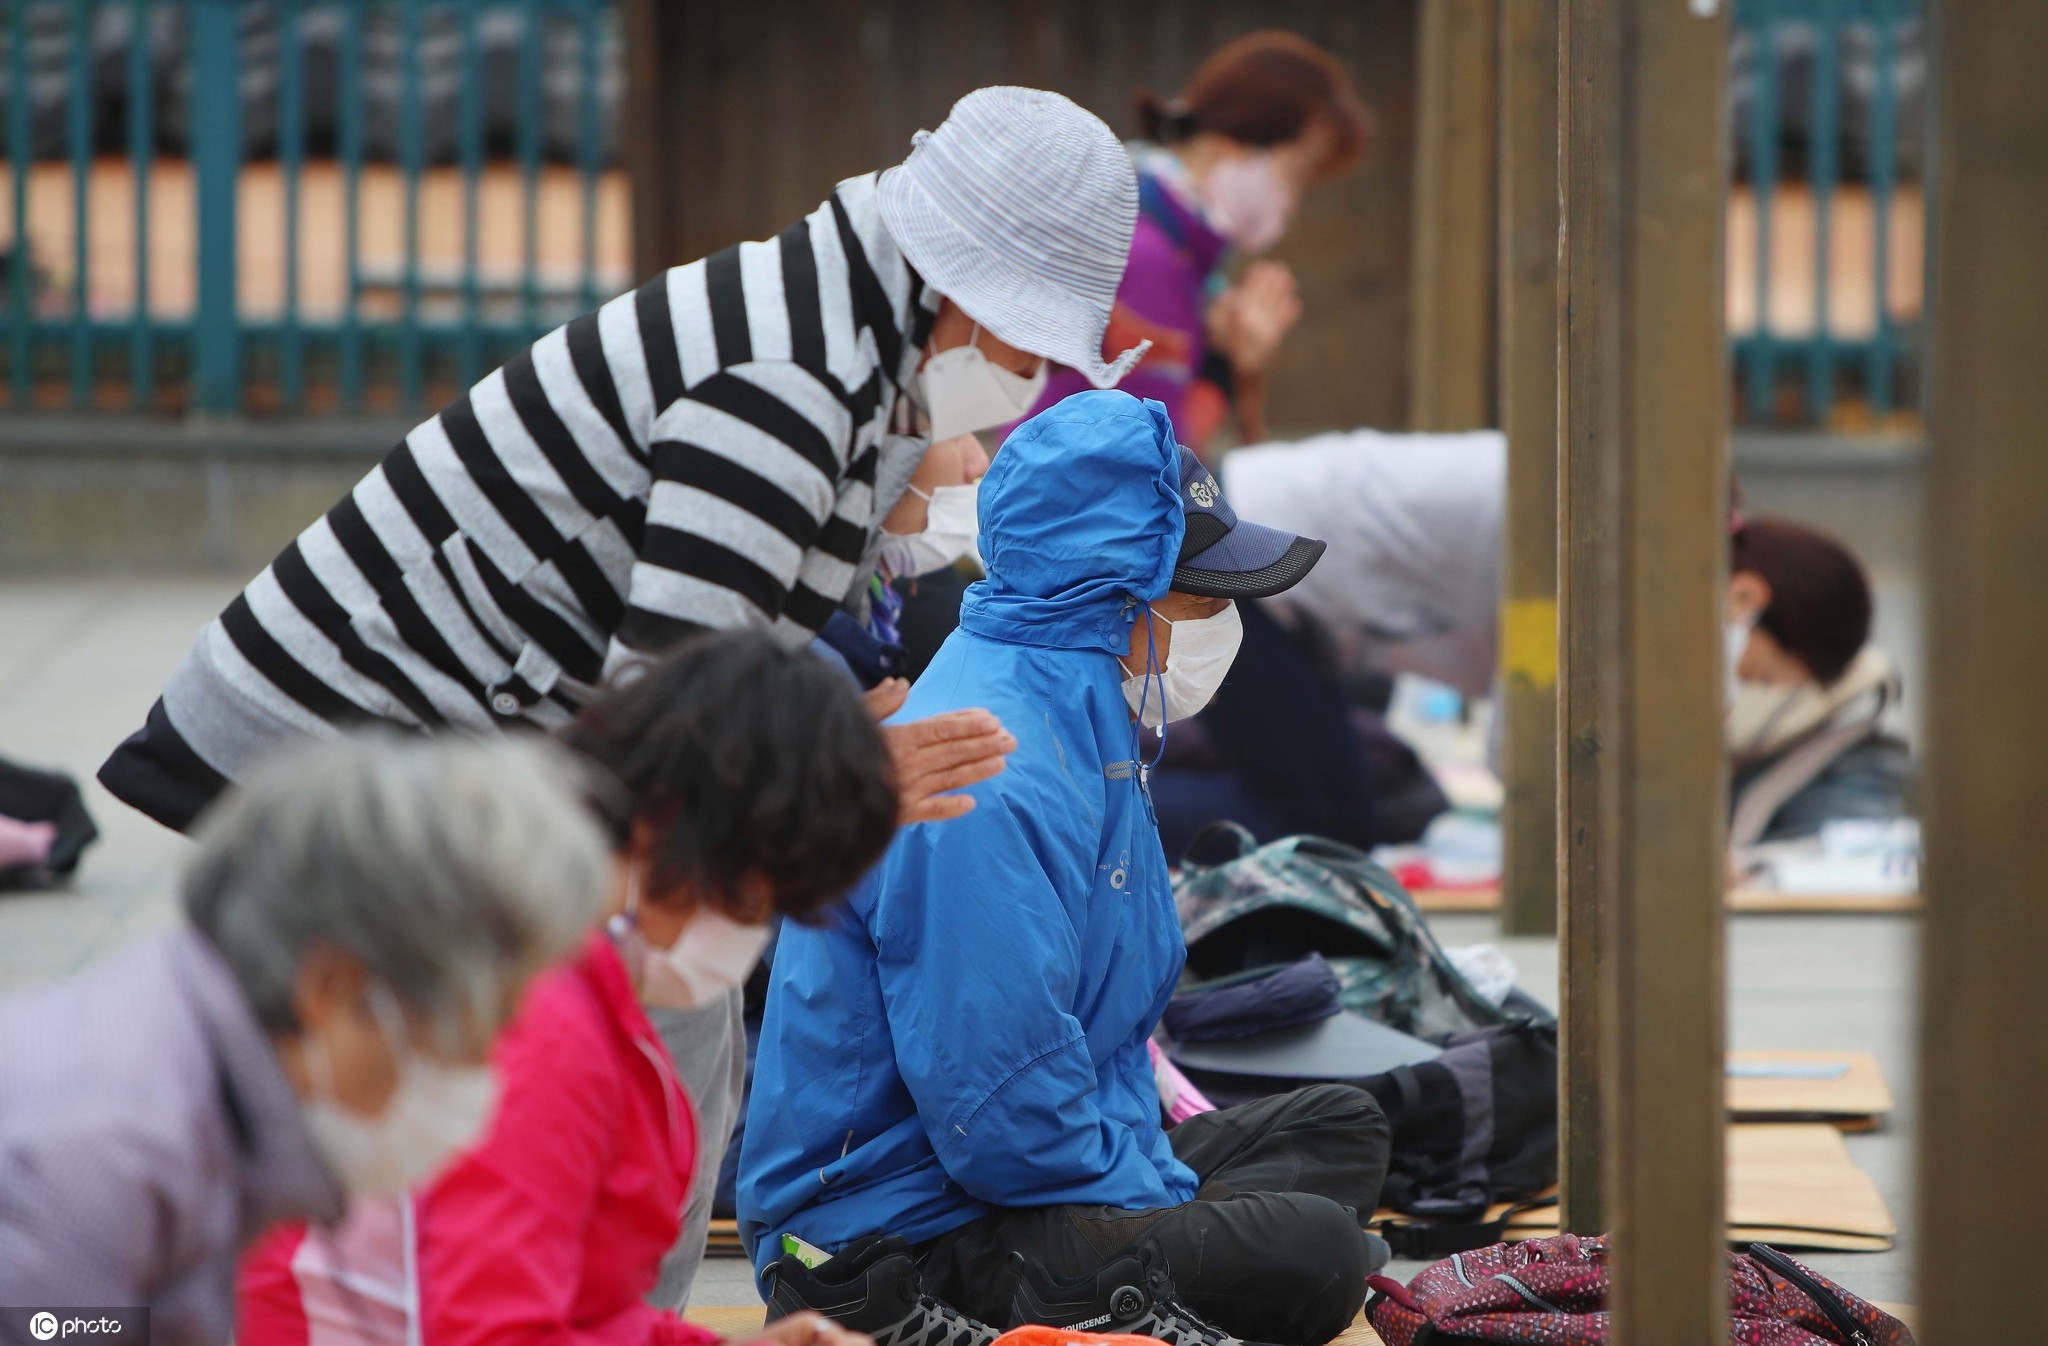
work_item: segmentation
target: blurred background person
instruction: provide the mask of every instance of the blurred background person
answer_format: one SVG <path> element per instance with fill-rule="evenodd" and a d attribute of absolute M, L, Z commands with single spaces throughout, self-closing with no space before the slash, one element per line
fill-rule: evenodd
<path fill-rule="evenodd" d="M 78 974 L 0 1005 L 0 1303 L 148 1306 L 156 1342 L 216 1346 L 231 1336 L 235 1261 L 250 1239 L 280 1220 L 338 1218 L 349 1198 L 398 1193 L 474 1140 L 489 1122 L 497 1089 L 484 1053 L 537 971 L 573 949 L 600 912 L 607 881 L 606 846 L 576 787 L 581 773 L 559 748 L 541 742 L 414 742 L 344 738 L 279 754 L 209 815 L 182 887 L 187 926 L 137 944 Z"/>
<path fill-rule="evenodd" d="M 1729 841 L 1738 858 L 1751 845 L 1815 837 L 1827 821 L 1888 820 L 1909 816 L 1912 766 L 1910 751 L 1891 720 L 1902 695 L 1900 675 L 1885 652 L 1869 642 L 1874 603 L 1863 564 L 1840 541 L 1817 529 L 1783 518 L 1757 517 L 1742 521 L 1732 533 L 1726 620 L 1729 700 L 1726 723 L 1734 796 Z"/>
<path fill-rule="evenodd" d="M 1230 818 L 1266 840 L 1305 832 L 1363 848 L 1414 840 L 1449 801 L 1412 749 L 1389 731 L 1384 721 L 1394 676 L 1408 673 L 1446 684 L 1471 700 L 1487 695 L 1495 678 L 1506 447 L 1500 433 L 1395 434 L 1358 430 L 1235 450 L 1224 456 L 1219 473 L 1226 495 L 1248 514 L 1295 532 L 1330 540 L 1323 561 L 1287 593 L 1240 607 L 1245 635 L 1231 674 L 1204 712 L 1170 736 L 1154 789 L 1163 844 L 1175 858 L 1208 822 Z"/>
<path fill-rule="evenodd" d="M 564 737 L 599 773 L 594 799 L 614 830 L 608 924 L 590 933 L 576 959 L 538 979 L 492 1052 L 502 1096 L 489 1131 L 429 1186 L 389 1201 L 358 1202 L 338 1229 L 282 1229 L 244 1260 L 236 1337 L 245 1346 L 303 1346 L 308 1342 L 529 1342 L 710 1343 L 716 1335 L 647 1302 L 690 1202 L 700 1149 L 696 1110 L 662 1047 L 644 1007 L 694 1008 L 720 999 L 746 979 L 779 916 L 805 921 L 837 901 L 881 855 L 895 829 L 899 802 L 879 730 L 854 689 L 826 663 L 753 633 L 726 633 L 690 642 L 587 707 Z M 767 1335 L 787 1346 L 849 1341 L 852 1335 L 813 1314 L 777 1324 Z"/>
<path fill-rule="evenodd" d="M 1103 350 L 1149 341 L 1152 347 L 1120 387 L 1166 405 L 1180 442 L 1206 455 L 1217 431 L 1235 409 L 1242 440 L 1264 439 L 1264 375 L 1301 309 L 1293 275 L 1283 263 L 1254 259 L 1235 282 L 1226 282 L 1226 266 L 1234 254 L 1256 259 L 1282 239 L 1303 191 L 1355 167 L 1373 136 L 1374 120 L 1335 58 L 1309 40 L 1285 31 L 1260 31 L 1238 38 L 1212 54 L 1171 101 L 1147 91 L 1137 97 L 1142 139 L 1131 148 L 1138 173 L 1139 218 Z M 1090 384 L 1083 369 L 1056 368 L 1033 413 Z"/>
<path fill-rule="evenodd" d="M 956 564 L 965 558 L 978 566 L 978 486 L 991 461 L 976 435 L 966 434 L 932 444 L 899 500 L 882 521 L 876 573 L 867 581 L 865 617 L 856 617 L 849 606 L 833 613 L 813 647 L 845 665 L 846 671 L 864 689 L 896 676 L 914 681 L 952 626 L 967 579 Z"/>

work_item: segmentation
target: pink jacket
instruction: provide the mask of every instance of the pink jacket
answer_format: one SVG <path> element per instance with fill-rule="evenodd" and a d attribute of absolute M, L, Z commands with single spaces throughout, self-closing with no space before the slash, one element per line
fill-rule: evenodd
<path fill-rule="evenodd" d="M 499 1111 L 484 1142 L 403 1202 L 357 1203 L 338 1229 L 311 1233 L 300 1225 L 260 1243 L 244 1261 L 239 1291 L 237 1346 L 405 1346 L 408 1342 L 447 1346 L 707 1346 L 716 1335 L 643 1302 L 680 1227 L 698 1150 L 694 1112 L 608 938 L 599 932 L 575 961 L 540 978 L 492 1051 L 503 1087 Z"/>

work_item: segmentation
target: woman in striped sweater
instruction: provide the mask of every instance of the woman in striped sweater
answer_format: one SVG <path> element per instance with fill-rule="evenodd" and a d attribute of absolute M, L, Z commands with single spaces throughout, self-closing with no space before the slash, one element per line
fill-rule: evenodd
<path fill-rule="evenodd" d="M 412 432 L 336 506 L 302 533 L 203 631 L 139 729 L 105 763 L 99 777 L 114 795 L 180 831 L 227 785 L 281 745 L 371 721 L 425 733 L 564 726 L 610 674 L 703 629 L 765 628 L 794 645 L 811 638 L 843 602 L 858 605 L 879 549 L 878 529 L 933 440 L 1014 420 L 1035 398 L 1049 358 L 1113 385 L 1142 352 L 1104 363 L 1101 343 L 1136 221 L 1136 184 L 1128 157 L 1105 124 L 1058 94 L 1003 86 L 969 93 L 899 167 L 844 180 L 818 209 L 780 234 L 674 268 L 545 337 Z M 888 730 L 907 821 L 951 817 L 972 801 L 924 797 L 993 774 L 1007 740 L 986 713 Z M 701 1110 L 707 1144 L 701 1167 L 715 1173 L 737 1098 L 737 998 L 658 1023 Z M 664 1289 L 686 1290 L 709 1206 L 700 1201 Z"/>

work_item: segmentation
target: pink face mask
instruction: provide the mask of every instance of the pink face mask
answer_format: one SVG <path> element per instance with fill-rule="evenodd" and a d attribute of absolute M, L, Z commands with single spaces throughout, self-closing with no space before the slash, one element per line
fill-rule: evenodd
<path fill-rule="evenodd" d="M 1285 230 L 1293 205 L 1293 195 L 1280 176 L 1269 151 L 1255 151 L 1250 154 L 1222 159 L 1211 167 L 1200 188 L 1210 225 L 1248 254 L 1262 252 L 1277 242 Z"/>

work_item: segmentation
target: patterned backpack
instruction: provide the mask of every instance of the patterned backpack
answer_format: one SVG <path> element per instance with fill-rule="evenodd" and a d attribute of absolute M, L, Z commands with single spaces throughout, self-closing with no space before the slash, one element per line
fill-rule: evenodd
<path fill-rule="evenodd" d="M 1608 1340 L 1609 1261 L 1606 1237 L 1566 1236 L 1501 1244 L 1452 1256 L 1425 1269 L 1406 1287 L 1386 1277 L 1374 1276 L 1366 1314 L 1387 1346 L 1446 1346 L 1452 1342 L 1526 1343 L 1535 1346 L 1591 1346 Z M 1729 1340 L 1732 1346 L 1914 1346 L 1911 1334 L 1902 1322 L 1768 1245 L 1752 1244 L 1747 1254 L 1729 1254 Z"/>
<path fill-rule="evenodd" d="M 1192 853 L 1214 834 L 1234 835 L 1240 855 L 1210 868 L 1183 859 L 1174 891 L 1188 950 L 1188 974 L 1201 981 L 1296 962 L 1309 953 L 1320 953 L 1338 977 L 1342 1006 L 1407 1033 L 1428 1037 L 1496 1026 L 1516 1018 L 1549 1017 L 1539 1006 L 1512 1004 L 1505 1010 L 1486 1001 L 1450 961 L 1411 897 L 1392 875 L 1360 851 L 1323 838 L 1297 835 L 1260 847 L 1247 830 L 1226 822 L 1205 830 L 1188 849 Z"/>

